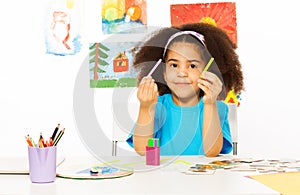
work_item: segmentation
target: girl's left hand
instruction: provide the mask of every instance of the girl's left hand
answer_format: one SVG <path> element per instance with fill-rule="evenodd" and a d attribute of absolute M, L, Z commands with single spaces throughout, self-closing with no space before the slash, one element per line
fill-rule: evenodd
<path fill-rule="evenodd" d="M 218 97 L 218 96 L 222 90 L 222 85 L 223 85 L 219 78 L 213 73 L 206 71 L 202 73 L 202 77 L 198 79 L 198 87 L 203 90 L 205 94 L 204 93 L 203 100 L 204 104 L 214 104 L 216 101 Z"/>

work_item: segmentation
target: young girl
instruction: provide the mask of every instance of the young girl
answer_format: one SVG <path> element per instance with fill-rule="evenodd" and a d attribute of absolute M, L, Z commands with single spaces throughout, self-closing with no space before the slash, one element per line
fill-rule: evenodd
<path fill-rule="evenodd" d="M 225 154 L 231 152 L 232 148 L 232 144 L 228 120 L 228 109 L 226 104 L 221 101 L 226 97 L 220 95 L 226 93 L 230 90 L 234 90 L 235 93 L 240 93 L 243 89 L 243 77 L 239 60 L 235 52 L 236 46 L 232 42 L 224 31 L 212 25 L 201 23 L 183 25 L 179 27 L 164 28 L 154 33 L 137 51 L 134 57 L 134 67 L 140 70 L 138 78 L 138 88 L 137 95 L 140 102 L 140 108 L 137 122 L 133 130 L 133 134 L 126 140 L 140 155 L 144 155 L 148 139 L 153 137 L 160 139 L 161 148 L 160 149 L 161 155 L 197 155 L 216 156 L 221 153 Z M 155 63 L 161 59 L 162 61 L 152 75 L 148 75 Z M 206 65 L 210 63 L 209 61 L 214 61 L 208 71 L 203 71 Z M 211 71 L 210 69 L 219 69 L 220 76 L 217 71 Z"/>

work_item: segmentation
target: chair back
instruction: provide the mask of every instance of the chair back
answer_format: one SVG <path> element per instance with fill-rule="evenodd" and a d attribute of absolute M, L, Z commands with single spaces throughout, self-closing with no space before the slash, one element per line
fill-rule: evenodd
<path fill-rule="evenodd" d="M 228 119 L 230 127 L 231 134 L 232 138 L 233 146 L 233 155 L 237 155 L 237 151 L 238 135 L 238 129 L 237 112 L 237 104 L 233 103 L 227 103 L 228 107 Z"/>
<path fill-rule="evenodd" d="M 125 142 L 129 135 L 134 125 L 137 120 L 137 118 L 139 110 L 139 104 L 137 103 L 133 103 L 130 102 L 127 104 L 127 108 L 122 105 L 125 108 L 119 107 L 123 111 L 116 111 L 120 114 L 116 115 L 113 118 L 112 131 L 112 156 L 116 156 L 117 154 L 117 143 L 120 142 Z M 114 105 L 117 106 L 119 105 Z"/>

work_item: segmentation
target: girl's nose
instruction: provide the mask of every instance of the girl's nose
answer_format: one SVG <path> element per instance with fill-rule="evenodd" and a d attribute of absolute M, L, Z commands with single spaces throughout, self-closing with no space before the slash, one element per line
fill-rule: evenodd
<path fill-rule="evenodd" d="M 182 77 L 186 77 L 187 75 L 187 69 L 185 67 L 181 67 L 178 69 L 177 76 Z"/>

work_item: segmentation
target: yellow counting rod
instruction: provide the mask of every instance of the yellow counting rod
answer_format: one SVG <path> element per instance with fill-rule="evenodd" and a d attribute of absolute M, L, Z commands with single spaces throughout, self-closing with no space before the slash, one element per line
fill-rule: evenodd
<path fill-rule="evenodd" d="M 214 59 L 212 56 L 209 61 L 205 67 L 203 71 L 200 75 L 200 78 L 202 78 L 202 73 L 208 70 L 214 60 Z"/>

